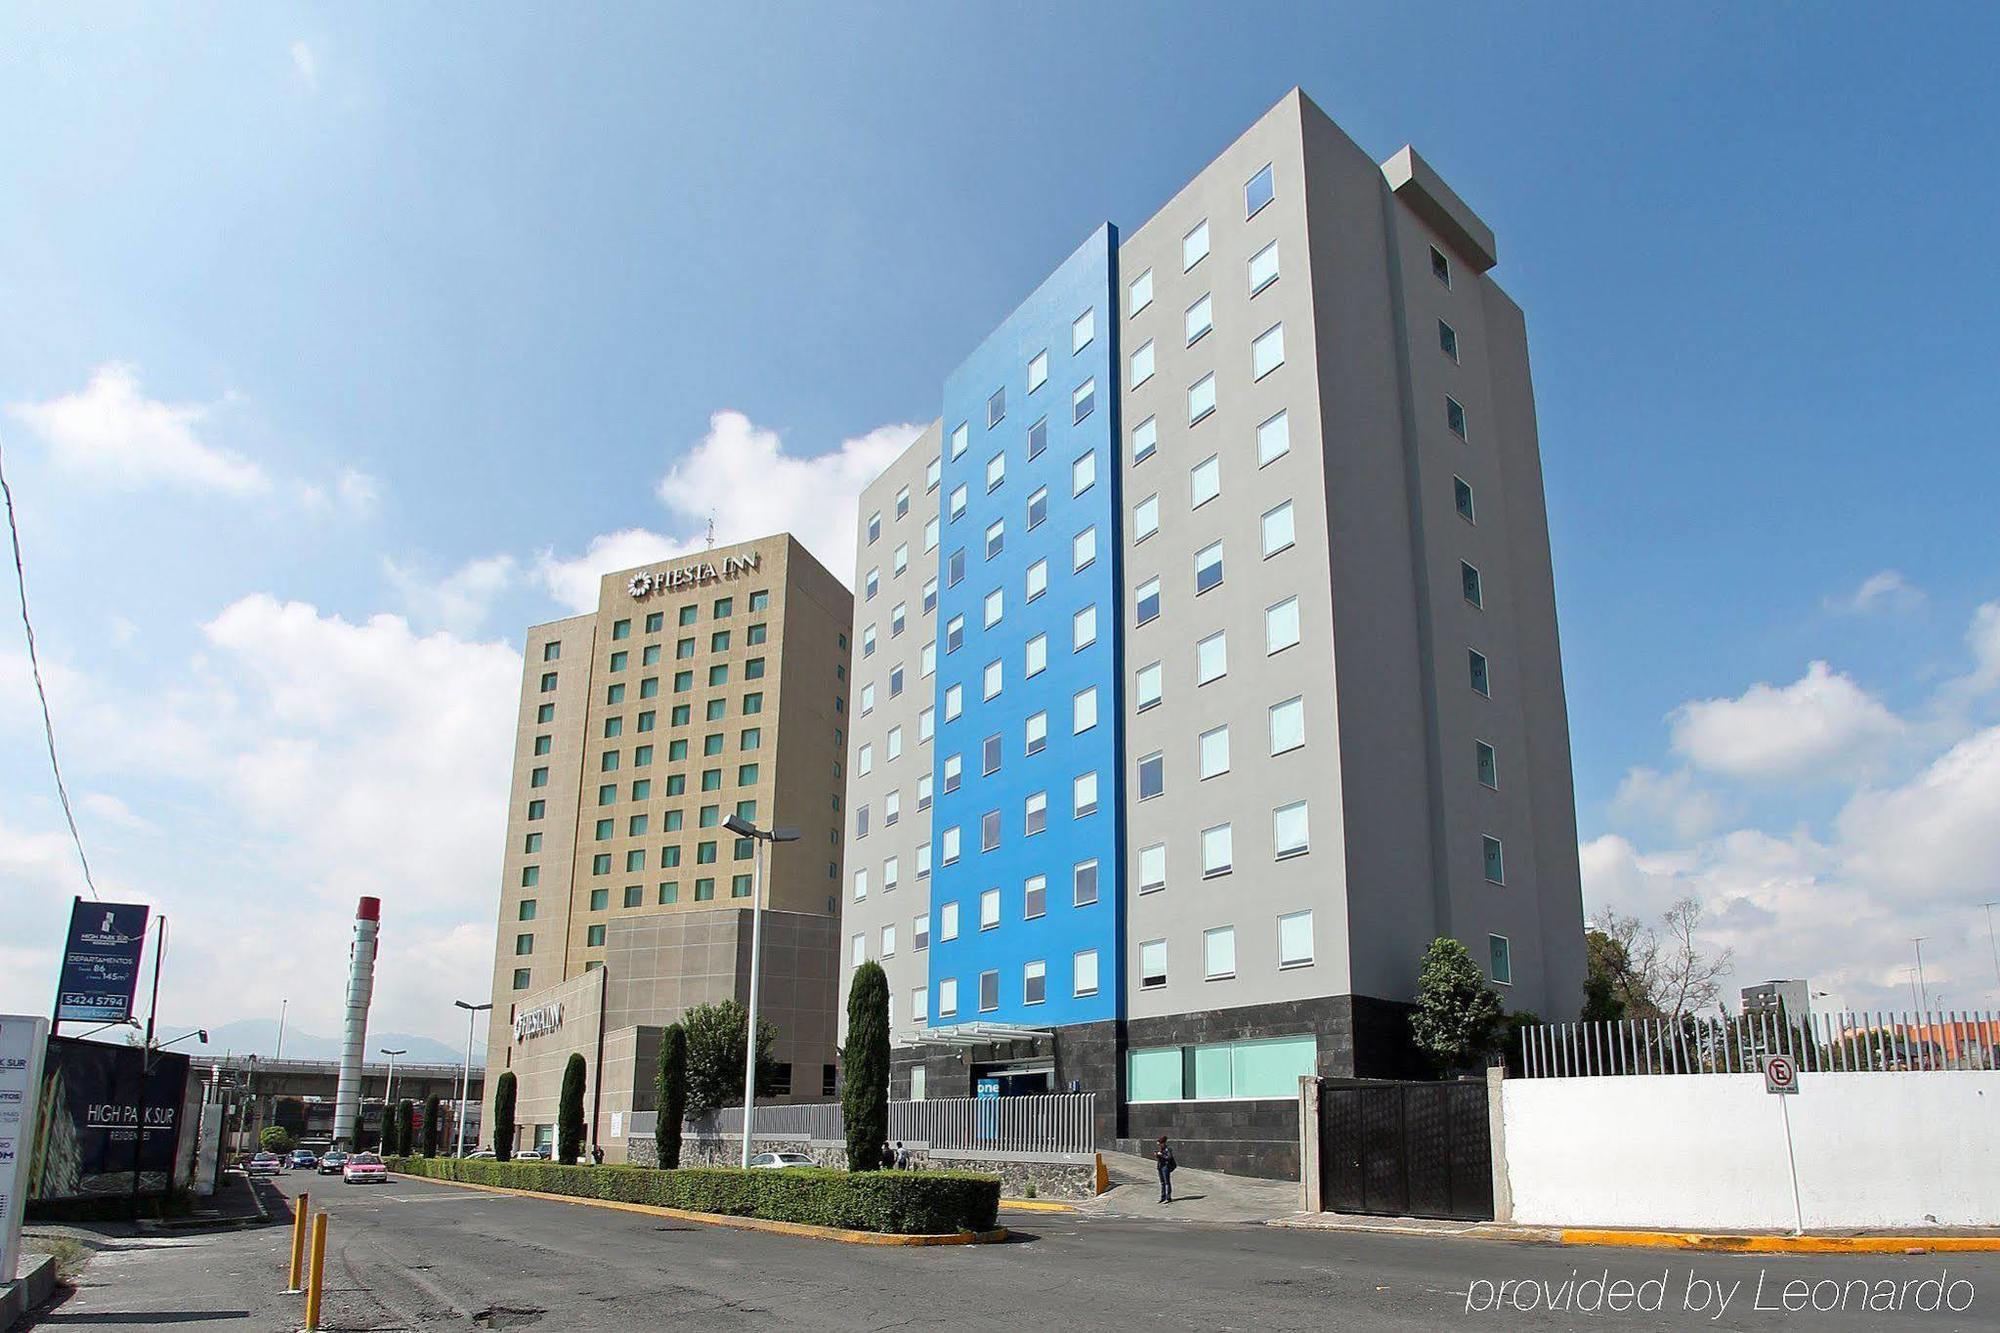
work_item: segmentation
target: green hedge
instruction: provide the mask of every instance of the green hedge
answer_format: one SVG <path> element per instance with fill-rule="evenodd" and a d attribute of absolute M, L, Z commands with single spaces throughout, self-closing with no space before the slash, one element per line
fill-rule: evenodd
<path fill-rule="evenodd" d="M 396 1158 L 388 1162 L 392 1170 L 411 1175 L 566 1196 L 661 1206 L 700 1212 L 896 1234 L 934 1234 L 992 1230 L 996 1224 L 1001 1184 L 997 1177 L 956 1172 L 849 1172 L 820 1168 L 763 1169 L 717 1168 L 654 1169 L 630 1166 L 566 1166 L 554 1163 L 441 1158 Z"/>

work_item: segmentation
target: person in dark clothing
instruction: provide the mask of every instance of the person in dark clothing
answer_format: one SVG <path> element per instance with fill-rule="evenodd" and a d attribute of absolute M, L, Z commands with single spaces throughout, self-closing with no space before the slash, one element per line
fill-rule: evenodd
<path fill-rule="evenodd" d="M 1160 1135 L 1154 1156 L 1158 1172 L 1161 1192 L 1160 1203 L 1172 1203 L 1172 1174 L 1178 1165 L 1166 1135 Z"/>
<path fill-rule="evenodd" d="M 604 1157 L 604 1153 L 601 1145 L 593 1144 L 591 1150 L 591 1156 L 594 1164 L 598 1165 L 602 1165 Z"/>

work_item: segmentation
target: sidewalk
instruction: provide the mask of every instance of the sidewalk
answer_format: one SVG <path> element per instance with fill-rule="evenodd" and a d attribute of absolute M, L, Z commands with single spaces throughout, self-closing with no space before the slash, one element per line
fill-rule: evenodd
<path fill-rule="evenodd" d="M 1774 1254 L 1869 1254 L 2000 1253 L 2000 1231 L 1977 1229 L 1908 1233 L 1843 1231 L 1797 1235 L 1779 1232 L 1718 1233 L 1610 1228 L 1565 1228 L 1499 1223 L 1327 1213 L 1293 1214 L 1269 1219 L 1268 1225 L 1290 1228 L 1559 1245 L 1672 1249 L 1702 1252 Z"/>
<path fill-rule="evenodd" d="M 1150 1159 L 1130 1154 L 1103 1152 L 1103 1158 L 1113 1187 L 1107 1193 L 1076 1205 L 1077 1213 L 1107 1216 L 1206 1222 L 1259 1224 L 1297 1211 L 1299 1188 L 1295 1182 L 1244 1177 L 1187 1167 L 1179 1168 L 1173 1176 L 1174 1203 L 1159 1203 L 1157 1172 Z"/>

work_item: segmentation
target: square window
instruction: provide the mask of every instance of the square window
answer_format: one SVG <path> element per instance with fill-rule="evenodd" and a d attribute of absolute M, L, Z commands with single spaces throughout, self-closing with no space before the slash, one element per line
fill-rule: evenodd
<path fill-rule="evenodd" d="M 561 645 L 560 641 L 551 641 L 544 644 L 542 658 L 543 662 L 551 662 L 560 659 Z"/>
<path fill-rule="evenodd" d="M 512 987 L 516 990 L 524 990 L 530 987 L 531 969 L 523 968 L 518 968 L 513 970 L 512 979 Z"/>
<path fill-rule="evenodd" d="M 1226 823 L 1203 830 L 1201 840 L 1204 878 L 1229 873 L 1233 863 L 1233 842 L 1231 825 Z"/>
<path fill-rule="evenodd" d="M 1094 525 L 1077 533 L 1072 539 L 1072 573 L 1080 572 L 1092 564 L 1096 558 L 1096 530 Z"/>
<path fill-rule="evenodd" d="M 1446 404 L 1447 424 L 1452 433 L 1462 440 L 1467 440 L 1467 426 L 1465 408 L 1453 398 L 1447 395 Z"/>
<path fill-rule="evenodd" d="M 1267 654 L 1274 653 L 1300 643 L 1300 626 L 1298 598 L 1292 597 L 1267 608 L 1265 615 L 1266 624 Z"/>
<path fill-rule="evenodd" d="M 548 785 L 549 770 L 545 767 L 539 767 L 531 770 L 531 787 L 539 788 Z"/>
<path fill-rule="evenodd" d="M 1097 620 L 1095 603 L 1082 608 L 1073 615 L 1072 632 L 1073 652 L 1081 650 L 1095 643 L 1097 636 Z"/>
<path fill-rule="evenodd" d="M 1195 558 L 1195 588 L 1198 595 L 1220 585 L 1223 580 L 1223 547 L 1220 541 L 1198 551 Z"/>
<path fill-rule="evenodd" d="M 1135 689 L 1136 711 L 1143 711 L 1159 704 L 1162 699 L 1162 664 L 1156 661 L 1138 669 L 1135 675 Z"/>
<path fill-rule="evenodd" d="M 1305 802 L 1297 802 L 1276 808 L 1273 813 L 1273 829 L 1275 856 L 1280 859 L 1302 854 L 1309 850 L 1309 839 L 1307 807 Z"/>
<path fill-rule="evenodd" d="M 535 887 L 539 881 L 539 867 L 534 865 L 523 866 L 521 877 L 521 887 Z"/>
<path fill-rule="evenodd" d="M 1267 163 L 1245 185 L 1246 218 L 1256 215 L 1265 206 L 1271 202 L 1274 196 L 1273 166 Z"/>
<path fill-rule="evenodd" d="M 1031 394 L 1042 386 L 1048 379 L 1048 355 L 1046 349 L 1036 352 L 1029 360 L 1027 371 L 1027 389 Z"/>
<path fill-rule="evenodd" d="M 1196 648 L 1198 686 L 1207 684 L 1227 674 L 1228 667 L 1226 631 L 1219 631 L 1198 641 Z"/>
<path fill-rule="evenodd" d="M 1080 495 L 1089 489 L 1094 484 L 1096 477 L 1096 457 L 1093 451 L 1074 459 L 1072 466 L 1072 496 Z"/>
<path fill-rule="evenodd" d="M 1142 942 L 1139 947 L 1140 965 L 1140 982 L 1142 990 L 1163 988 L 1167 983 L 1167 947 L 1164 938 Z"/>
<path fill-rule="evenodd" d="M 1072 424 L 1080 423 L 1092 414 L 1094 407 L 1095 383 L 1094 378 L 1085 381 L 1072 392 Z"/>
<path fill-rule="evenodd" d="M 609 670 L 613 672 L 623 671 L 627 668 L 629 657 L 628 651 L 620 650 L 610 654 L 609 665 Z"/>
<path fill-rule="evenodd" d="M 1437 247 L 1433 246 L 1430 248 L 1431 270 L 1432 274 L 1448 288 L 1451 284 L 1451 272 L 1449 260 Z"/>
<path fill-rule="evenodd" d="M 1274 240 L 1258 251 L 1248 262 L 1248 276 L 1250 291 L 1253 297 L 1276 281 L 1280 275 L 1279 251 L 1278 242 Z"/>
<path fill-rule="evenodd" d="M 1152 536 L 1159 530 L 1159 507 L 1157 493 L 1139 502 L 1133 509 L 1133 540 L 1135 544 Z"/>
<path fill-rule="evenodd" d="M 595 924 L 587 927 L 586 938 L 586 947 L 596 947 L 603 946 L 605 942 L 606 928 L 603 924 Z"/>
<path fill-rule="evenodd" d="M 541 675 L 539 688 L 542 693 L 552 692 L 557 688 L 558 672 L 548 672 Z"/>
<path fill-rule="evenodd" d="M 718 619 L 725 618 L 733 614 L 733 598 L 717 598 L 712 605 L 712 616 Z"/>
<path fill-rule="evenodd" d="M 1260 468 L 1289 452 L 1289 429 L 1287 412 L 1281 411 L 1258 426 L 1257 434 L 1258 458 Z"/>
<path fill-rule="evenodd" d="M 554 721 L 555 707 L 552 703 L 539 704 L 537 711 L 537 722 L 544 724 Z"/>
<path fill-rule="evenodd" d="M 642 651 L 642 666 L 654 666 L 660 664 L 662 648 L 660 644 L 655 643 L 646 645 Z"/>
<path fill-rule="evenodd" d="M 608 910 L 609 898 L 609 888 L 593 888 L 590 893 L 589 904 L 591 911 L 599 911 Z"/>
<path fill-rule="evenodd" d="M 749 680 L 760 679 L 765 675 L 766 658 L 754 657 L 744 661 L 744 677 Z"/>
<path fill-rule="evenodd" d="M 1294 508 L 1292 501 L 1287 501 L 1262 515 L 1263 556 L 1268 558 L 1290 547 L 1295 544 Z"/>
<path fill-rule="evenodd" d="M 987 408 L 988 428 L 996 426 L 1004 419 L 1006 411 L 1006 399 L 1004 385 L 994 391 L 989 397 Z"/>
<path fill-rule="evenodd" d="M 545 801 L 539 799 L 528 802 L 527 818 L 531 820 L 539 820 L 545 816 Z M 537 770 L 545 774 L 547 770 Z M 534 785 L 545 785 L 538 783 Z"/>
<path fill-rule="evenodd" d="M 697 647 L 695 638 L 691 636 L 678 639 L 676 646 L 676 659 L 690 659 L 695 656 Z"/>
<path fill-rule="evenodd" d="M 1079 997 L 1095 995 L 1099 987 L 1099 957 L 1096 949 L 1078 951 L 1073 957 L 1073 995 Z"/>
<path fill-rule="evenodd" d="M 1157 422 L 1155 417 L 1149 416 L 1132 430 L 1131 445 L 1132 462 L 1136 464 L 1143 461 L 1154 453 L 1157 447 Z"/>
<path fill-rule="evenodd" d="M 1155 372 L 1154 344 L 1149 339 L 1130 355 L 1130 387 L 1135 389 L 1151 378 Z"/>
<path fill-rule="evenodd" d="M 670 905 L 678 902 L 678 881 L 663 881 L 658 884 L 657 893 L 657 904 L 662 905 Z"/>
<path fill-rule="evenodd" d="M 1187 391 L 1188 420 L 1190 425 L 1196 424 L 1214 412 L 1217 403 L 1215 375 L 1211 372 L 1190 385 Z"/>
<path fill-rule="evenodd" d="M 1205 293 L 1188 307 L 1184 314 L 1185 341 L 1190 346 L 1213 330 L 1212 299 L 1211 294 Z"/>
<path fill-rule="evenodd" d="M 987 527 L 985 534 L 985 558 L 992 559 L 1004 550 L 1004 520 L 996 520 Z"/>
<path fill-rule="evenodd" d="M 1268 710 L 1270 753 L 1276 755 L 1301 747 L 1305 741 L 1302 696 L 1270 706 Z"/>
<path fill-rule="evenodd" d="M 1484 741 L 1475 741 L 1476 771 L 1479 782 L 1489 788 L 1497 789 L 1497 758 L 1493 747 Z"/>
<path fill-rule="evenodd" d="M 1203 935 L 1205 978 L 1210 980 L 1232 978 L 1235 974 L 1235 947 L 1233 926 L 1206 930 Z"/>
<path fill-rule="evenodd" d="M 1477 650 L 1468 650 L 1469 682 L 1472 688 L 1481 695 L 1490 697 L 1490 689 L 1487 658 Z"/>
<path fill-rule="evenodd" d="M 1455 330 L 1441 318 L 1438 325 L 1440 347 L 1443 354 L 1455 363 L 1459 361 L 1458 339 Z"/>
<path fill-rule="evenodd" d="M 1098 809 L 1098 773 L 1094 771 L 1077 775 L 1073 780 L 1073 817 L 1080 818 L 1093 814 Z"/>
<path fill-rule="evenodd" d="M 1204 780 L 1226 773 L 1230 767 L 1228 727 L 1224 725 L 1202 733 L 1198 739 L 1199 778 Z"/>
<path fill-rule="evenodd" d="M 1255 339 L 1252 344 L 1252 360 L 1253 380 L 1261 380 L 1284 363 L 1285 355 L 1283 325 L 1279 324 L 1273 326 Z"/>
<path fill-rule="evenodd" d="M 1144 893 L 1162 890 L 1166 885 L 1166 848 L 1164 842 L 1141 849 L 1138 860 L 1139 878 L 1139 892 Z"/>
<path fill-rule="evenodd" d="M 1314 957 L 1313 931 L 1313 912 L 1307 910 L 1283 915 L 1278 918 L 1279 964 L 1281 968 L 1311 964 Z"/>
<path fill-rule="evenodd" d="M 1026 575 L 1026 600 L 1032 602 L 1047 592 L 1048 584 L 1048 567 L 1046 559 L 1039 559 L 1029 566 Z"/>
<path fill-rule="evenodd" d="M 1097 722 L 1097 689 L 1093 686 L 1077 693 L 1073 698 L 1073 733 L 1079 734 L 1094 727 Z"/>
<path fill-rule="evenodd" d="M 1194 466 L 1190 472 L 1190 490 L 1191 508 L 1198 508 L 1220 495 L 1220 479 L 1219 456 L 1210 456 Z"/>
<path fill-rule="evenodd" d="M 1483 863 L 1484 879 L 1496 884 L 1505 884 L 1503 847 L 1501 840 L 1489 835 L 1482 835 Z"/>
<path fill-rule="evenodd" d="M 538 756 L 551 754 L 552 744 L 552 737 L 548 735 L 538 735 L 533 742 L 533 753 Z M 611 720 L 607 720 L 607 729 L 610 724 Z M 606 730 L 608 735 L 613 734 Z"/>
<path fill-rule="evenodd" d="M 1161 613 L 1161 588 L 1160 581 L 1156 576 L 1139 585 L 1135 593 L 1136 625 L 1144 625 L 1157 618 Z"/>
<path fill-rule="evenodd" d="M 635 908 L 643 905 L 644 895 L 643 885 L 630 885 L 625 887 L 623 895 L 623 905 L 627 908 Z"/>
<path fill-rule="evenodd" d="M 1094 905 L 1098 900 L 1098 881 L 1099 861 L 1093 858 L 1077 863 L 1073 868 L 1073 905 L 1079 907 Z"/>
<path fill-rule="evenodd" d="M 1468 522 L 1476 523 L 1474 496 L 1471 486 L 1462 478 L 1454 476 L 1454 500 L 1457 513 Z"/>
<path fill-rule="evenodd" d="M 983 628 L 991 628 L 999 623 L 1004 614 L 1004 589 L 994 589 L 985 596 L 983 603 Z"/>
<path fill-rule="evenodd" d="M 1094 307 L 1084 311 L 1072 321 L 1072 354 L 1079 352 L 1094 339 Z"/>
<path fill-rule="evenodd" d="M 713 901 L 715 885 L 713 877 L 703 877 L 695 879 L 694 898 L 697 901 Z"/>
<path fill-rule="evenodd" d="M 1164 789 L 1164 762 L 1163 753 L 1157 751 L 1138 759 L 1138 799 L 1144 800 L 1161 795 Z"/>
<path fill-rule="evenodd" d="M 1461 561 L 1461 581 L 1462 591 L 1465 601 L 1476 608 L 1483 608 L 1482 584 L 1479 571 L 1468 563 Z"/>
<path fill-rule="evenodd" d="M 1495 935 L 1489 935 L 1489 975 L 1496 984 L 1511 985 L 1511 966 L 1510 943 L 1506 937 Z"/>
<path fill-rule="evenodd" d="M 1204 219 L 1183 236 L 1183 259 L 1184 271 L 1190 270 L 1210 252 L 1209 223 Z"/>

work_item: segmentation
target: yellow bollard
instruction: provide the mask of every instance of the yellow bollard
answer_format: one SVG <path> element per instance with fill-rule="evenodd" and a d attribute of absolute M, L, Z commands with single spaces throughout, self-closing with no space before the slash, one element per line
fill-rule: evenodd
<path fill-rule="evenodd" d="M 303 1329 L 310 1333 L 320 1328 L 319 1319 L 323 1293 L 323 1274 L 326 1244 L 327 1214 L 323 1211 L 314 1216 L 313 1223 L 309 1280 L 306 1290 Z"/>
<path fill-rule="evenodd" d="M 291 1242 L 288 1286 L 285 1294 L 299 1294 L 303 1289 L 303 1270 L 305 1258 L 309 1207 L 309 1194 L 302 1192 L 297 1196 Z"/>

